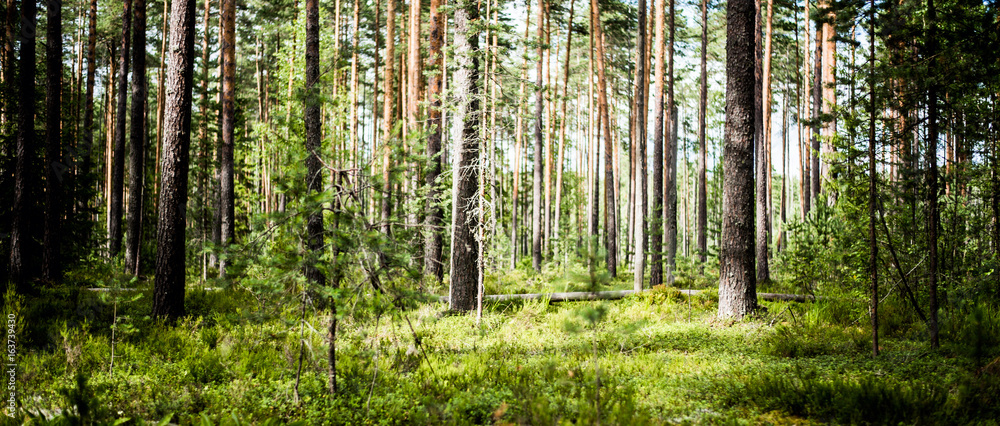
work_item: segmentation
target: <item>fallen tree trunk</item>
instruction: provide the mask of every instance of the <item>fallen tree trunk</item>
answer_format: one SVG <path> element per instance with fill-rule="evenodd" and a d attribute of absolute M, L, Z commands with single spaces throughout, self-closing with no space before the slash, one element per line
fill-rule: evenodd
<path fill-rule="evenodd" d="M 486 295 L 484 300 L 491 301 L 528 300 L 546 299 L 550 302 L 577 301 L 586 300 L 617 300 L 636 293 L 636 290 L 619 290 L 617 291 L 579 292 L 545 293 L 513 294 Z M 769 293 L 757 293 L 758 298 L 767 301 L 785 301 L 804 302 L 816 300 L 814 296 L 808 295 Z M 692 290 L 680 289 L 679 293 L 689 296 L 693 296 L 706 290 Z M 444 303 L 448 301 L 448 296 L 442 296 L 439 300 Z"/>

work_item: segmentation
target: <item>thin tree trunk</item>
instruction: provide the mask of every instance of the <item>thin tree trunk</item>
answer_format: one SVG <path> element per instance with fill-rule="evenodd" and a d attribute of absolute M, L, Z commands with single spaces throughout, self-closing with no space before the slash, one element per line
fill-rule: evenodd
<path fill-rule="evenodd" d="M 222 122 L 221 129 L 222 136 L 219 148 L 219 193 L 221 212 L 220 242 L 224 253 L 228 251 L 228 246 L 235 242 L 235 196 L 234 173 L 235 113 L 235 0 L 222 0 L 220 13 L 221 29 L 221 58 L 222 62 L 221 101 Z M 224 255 L 219 261 L 219 278 L 226 278 L 226 269 L 228 261 Z"/>
<path fill-rule="evenodd" d="M 611 277 L 617 277 L 617 204 L 615 194 L 615 183 L 613 167 L 615 152 L 610 123 L 609 104 L 607 93 L 607 79 L 606 74 L 604 38 L 599 5 L 597 0 L 591 0 L 591 22 L 597 46 L 596 55 L 596 64 L 598 72 L 598 99 L 602 132 L 604 137 L 605 157 L 605 204 L 606 220 L 605 224 L 606 242 L 606 263 L 608 272 Z"/>
<path fill-rule="evenodd" d="M 132 0 L 124 0 L 124 10 L 122 36 L 122 47 L 119 68 L 116 111 L 116 119 L 114 133 L 111 179 L 110 209 L 108 216 L 109 253 L 112 258 L 118 255 L 121 246 L 122 234 L 122 218 L 124 187 L 124 160 L 127 116 L 128 74 L 130 55 L 130 38 L 132 7 Z"/>
<path fill-rule="evenodd" d="M 706 133 L 707 98 L 707 64 L 708 30 L 707 0 L 702 0 L 701 5 L 702 29 L 701 42 L 700 76 L 699 125 L 698 131 L 699 149 L 698 178 L 697 227 L 697 246 L 699 261 L 703 264 L 707 259 L 707 156 Z"/>
<path fill-rule="evenodd" d="M 474 235 L 479 225 L 475 211 L 478 206 L 476 195 L 478 191 L 478 165 L 480 148 L 478 82 L 479 61 L 475 54 L 478 49 L 478 37 L 473 26 L 479 18 L 478 6 L 471 4 L 456 9 L 454 19 L 455 30 L 454 47 L 458 68 L 454 75 L 455 104 L 457 108 L 455 119 L 456 126 L 453 133 L 457 148 L 454 157 L 454 174 L 457 178 L 453 180 L 452 230 L 453 230 L 451 276 L 449 296 L 450 310 L 469 311 L 475 308 L 479 276 L 479 244 Z"/>
<path fill-rule="evenodd" d="M 387 16 L 384 76 L 383 129 L 382 145 L 383 153 L 383 180 L 381 212 L 382 224 L 382 231 L 385 235 L 389 235 L 391 231 L 392 195 L 391 168 L 393 126 L 394 128 L 394 70 L 395 48 L 395 30 L 396 0 L 387 0 Z"/>
<path fill-rule="evenodd" d="M 756 289 L 754 261 L 754 224 L 753 220 L 754 202 L 753 151 L 755 110 L 757 104 L 754 98 L 754 53 L 756 49 L 754 33 L 755 11 L 753 0 L 729 0 L 727 7 L 727 46 L 726 123 L 724 153 L 723 217 L 720 250 L 719 318 L 740 318 L 756 312 Z"/>
<path fill-rule="evenodd" d="M 89 20 L 87 44 L 87 71 L 84 101 L 84 120 L 83 124 L 81 150 L 83 154 L 81 159 L 80 174 L 82 178 L 79 182 L 80 188 L 92 188 L 93 182 L 93 164 L 94 146 L 93 142 L 94 110 L 94 91 L 96 68 L 96 0 L 89 0 L 88 16 Z M 78 202 L 85 207 L 89 207 L 93 196 L 88 196 L 83 200 Z M 90 226 L 85 227 L 84 241 L 91 241 Z"/>
<path fill-rule="evenodd" d="M 646 233 L 647 191 L 647 151 L 646 147 L 647 109 L 645 93 L 648 71 L 646 57 L 647 48 L 646 41 L 647 6 L 645 0 L 639 0 L 638 5 L 637 47 L 636 56 L 637 60 L 633 107 L 634 111 L 635 129 L 633 143 L 634 160 L 637 164 L 633 186 L 635 194 L 633 209 L 633 224 L 635 248 L 634 253 L 634 269 L 633 289 L 639 291 L 643 290 L 646 259 L 645 247 Z"/>
<path fill-rule="evenodd" d="M 169 63 L 166 76 L 167 84 L 164 128 L 163 163 L 161 167 L 163 175 L 158 214 L 156 271 L 154 287 L 153 316 L 173 321 L 184 314 L 185 262 L 185 220 L 186 216 L 190 136 L 194 49 L 195 0 L 179 0 L 174 2 L 171 12 Z"/>
<path fill-rule="evenodd" d="M 667 105 L 666 110 L 669 115 L 666 132 L 666 141 L 668 145 L 665 154 L 665 165 L 664 212 L 666 259 L 665 284 L 673 286 L 676 253 L 677 249 L 677 155 L 677 114 L 674 96 L 674 61 L 675 23 L 675 0 L 669 0 L 669 26 L 667 59 L 668 67 Z"/>
<path fill-rule="evenodd" d="M 568 119 L 566 110 L 568 99 L 568 90 L 570 71 L 570 61 L 572 34 L 572 25 L 575 9 L 575 0 L 571 0 L 567 29 L 566 54 L 564 65 L 563 92 L 561 108 L 560 123 L 560 128 L 557 169 L 556 188 L 554 236 L 554 241 L 560 241 L 561 227 L 561 213 L 563 185 L 564 161 L 566 128 Z"/>
<path fill-rule="evenodd" d="M 836 13 L 831 11 L 826 13 L 828 21 L 823 23 L 822 27 L 824 48 L 822 60 L 823 64 L 822 71 L 822 112 L 824 117 L 829 117 L 829 121 L 825 120 L 823 126 L 822 150 L 826 163 L 823 167 L 822 179 L 829 181 L 833 179 L 831 163 L 834 152 L 833 142 L 837 129 L 836 121 L 833 117 L 837 102 L 835 74 L 836 64 L 836 30 L 835 26 L 836 18 Z M 828 192 L 828 205 L 832 205 L 836 195 L 832 190 Z M 821 0 L 820 6 L 830 8 L 829 0 Z"/>
<path fill-rule="evenodd" d="M 766 26 L 766 38 L 764 42 L 764 47 L 761 84 L 760 111 L 761 127 L 756 146 L 757 174 L 756 191 L 756 279 L 758 283 L 765 283 L 770 280 L 769 257 L 769 245 L 770 239 L 769 232 L 771 216 L 769 198 L 770 151 L 769 146 L 770 141 L 771 99 L 771 51 L 773 7 L 773 0 L 767 0 L 768 8 Z M 760 16 L 759 9 L 756 16 Z"/>
<path fill-rule="evenodd" d="M 926 160 L 928 167 L 928 188 L 927 192 L 928 216 L 928 259 L 930 319 L 929 323 L 931 344 L 935 348 L 939 347 L 938 302 L 937 288 L 938 284 L 938 229 L 940 221 L 938 207 L 938 178 L 937 151 L 939 127 L 938 96 L 939 89 L 935 81 L 931 80 L 928 84 L 927 100 L 928 104 L 927 121 L 927 130 L 928 142 L 926 148 Z M 927 0 L 927 19 L 929 27 L 927 35 L 927 58 L 936 58 L 938 48 L 936 10 L 934 0 Z M 933 59 L 929 63 L 929 74 L 934 76 L 935 62 Z"/>
<path fill-rule="evenodd" d="M 443 6 L 444 0 L 430 0 L 430 47 L 428 68 L 430 72 L 427 91 L 427 95 L 430 105 L 428 112 L 428 125 L 429 131 L 427 147 L 428 164 L 425 176 L 425 183 L 428 189 L 427 212 L 425 219 L 425 246 L 424 265 L 425 273 L 439 282 L 443 281 L 442 249 L 443 243 L 443 232 L 442 228 L 443 212 L 440 203 L 440 192 L 437 181 L 442 169 L 441 149 L 444 123 L 442 119 L 443 93 L 443 80 L 442 75 L 443 63 L 444 28 L 445 14 L 439 10 Z"/>
<path fill-rule="evenodd" d="M 129 185 L 125 270 L 138 277 L 139 272 L 142 229 L 142 221 L 144 185 L 143 186 L 145 149 L 147 143 L 146 112 L 147 87 L 146 70 L 146 0 L 133 0 L 132 59 L 133 72 L 132 83 L 132 98 L 130 128 Z"/>
<path fill-rule="evenodd" d="M 650 224 L 650 230 L 651 238 L 650 242 L 651 260 L 650 285 L 655 286 L 663 284 L 662 244 L 663 240 L 663 222 L 664 154 L 664 87 L 665 73 L 664 66 L 666 41 L 664 25 L 665 19 L 664 0 L 655 0 L 655 78 L 653 114 L 654 118 L 654 130 L 652 142 L 654 149 L 653 166 L 654 164 L 652 214 L 653 220 Z"/>
<path fill-rule="evenodd" d="M 542 213 L 545 208 L 542 193 L 544 168 L 543 145 L 543 123 L 542 119 L 544 106 L 543 91 L 543 69 L 544 13 L 544 0 L 539 0 L 538 6 L 537 37 L 537 56 L 535 89 L 536 97 L 534 121 L 534 148 L 532 218 L 532 265 L 536 272 L 541 272 L 542 252 Z"/>
<path fill-rule="evenodd" d="M 812 168 L 811 166 L 812 182 L 811 194 L 814 205 L 818 205 L 818 198 L 821 191 L 820 140 L 819 136 L 820 130 L 819 122 L 822 103 L 822 41 L 822 29 L 820 25 L 815 30 L 815 43 L 813 85 L 813 95 L 812 116 L 813 122 L 811 139 L 812 143 L 811 158 Z"/>
<path fill-rule="evenodd" d="M 350 122 L 350 131 L 349 135 L 351 148 L 351 167 L 357 169 L 360 163 L 358 145 L 359 112 L 360 106 L 358 102 L 359 78 L 359 55 L 360 25 L 360 6 L 361 0 L 354 0 L 353 5 L 352 28 L 353 28 L 351 52 L 352 52 L 350 80 L 351 78 Z M 356 180 L 355 185 L 359 184 Z"/>
<path fill-rule="evenodd" d="M 47 112 L 46 117 L 45 169 L 46 179 L 43 245 L 43 279 L 53 283 L 59 280 L 62 274 L 62 263 L 60 257 L 60 222 L 63 211 L 62 190 L 65 168 L 60 155 L 62 146 L 61 120 L 62 64 L 62 0 L 49 0 L 47 4 L 46 47 L 46 60 L 47 76 L 45 103 Z"/>
<path fill-rule="evenodd" d="M 869 37 L 869 65 L 869 144 L 868 148 L 869 168 L 869 243 L 870 255 L 869 259 L 870 285 L 870 297 L 869 311 L 872 330 L 872 356 L 876 357 L 879 353 L 878 320 L 878 247 L 876 229 L 876 220 L 875 216 L 877 189 L 876 185 L 877 173 L 875 155 L 875 126 L 876 114 L 875 103 L 876 99 L 875 88 L 875 37 Z M 871 14 L 869 24 L 869 34 L 875 34 L 875 0 L 869 0 L 869 6 Z"/>

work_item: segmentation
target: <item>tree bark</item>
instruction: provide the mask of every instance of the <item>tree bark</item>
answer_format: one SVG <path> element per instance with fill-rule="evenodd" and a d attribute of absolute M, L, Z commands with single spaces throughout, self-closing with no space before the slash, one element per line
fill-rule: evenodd
<path fill-rule="evenodd" d="M 234 171 L 235 115 L 235 96 L 234 92 L 235 82 L 235 18 L 236 0 L 221 0 L 221 12 L 220 10 L 222 75 L 221 88 L 221 134 L 221 143 L 219 147 L 219 172 L 220 226 L 220 242 L 223 253 L 228 252 L 228 246 L 235 242 L 235 204 Z M 226 270 L 228 262 L 225 253 L 219 260 L 219 278 L 226 278 Z"/>
<path fill-rule="evenodd" d="M 35 68 L 37 8 L 34 0 L 24 0 L 21 7 L 20 56 L 18 65 L 19 75 L 19 110 L 15 145 L 14 200 L 12 211 L 13 218 L 11 240 L 10 265 L 10 280 L 20 288 L 28 281 L 37 277 L 37 263 L 35 259 L 36 247 L 30 235 L 30 229 L 33 206 L 32 202 L 36 179 L 35 174 L 29 170 L 34 161 L 36 139 L 35 126 Z"/>
<path fill-rule="evenodd" d="M 707 259 L 707 155 L 706 132 L 707 97 L 707 65 L 708 27 L 707 0 L 702 0 L 701 5 L 702 28 L 701 39 L 700 82 L 698 138 L 699 142 L 698 179 L 697 195 L 698 199 L 697 208 L 697 247 L 699 262 L 704 263 Z"/>
<path fill-rule="evenodd" d="M 677 183 L 677 155 L 678 151 L 677 142 L 677 114 L 674 95 L 674 56 L 675 34 L 675 0 L 669 0 L 669 28 L 667 62 L 668 60 L 667 112 L 669 116 L 666 143 L 668 144 L 665 154 L 666 187 L 664 189 L 664 218 L 666 242 L 666 274 L 665 281 L 666 285 L 672 285 L 674 281 L 675 260 L 677 249 L 677 200 L 678 196 Z"/>
<path fill-rule="evenodd" d="M 726 114 L 724 152 L 723 212 L 720 261 L 719 317 L 739 319 L 756 311 L 756 287 L 754 261 L 754 180 L 753 173 L 754 111 L 759 104 L 754 102 L 754 53 L 756 49 L 754 36 L 755 8 L 752 0 L 730 0 L 727 5 L 727 55 Z"/>
<path fill-rule="evenodd" d="M 656 42 L 654 59 L 655 79 L 653 112 L 654 120 L 653 137 L 652 141 L 654 153 L 653 162 L 653 188 L 651 192 L 653 197 L 652 210 L 652 220 L 649 225 L 651 261 L 650 270 L 650 287 L 663 284 L 662 244 L 663 238 L 663 223 L 664 151 L 664 80 L 665 76 L 664 59 L 666 41 L 664 25 L 665 17 L 663 0 L 655 0 L 655 38 Z"/>
<path fill-rule="evenodd" d="M 117 87 L 116 119 L 114 129 L 111 180 L 110 209 L 108 216 L 109 255 L 113 258 L 119 254 L 122 237 L 122 223 L 124 184 L 125 145 L 127 116 L 128 78 L 132 5 L 132 0 L 124 0 L 123 13 L 122 46 L 118 70 Z"/>
<path fill-rule="evenodd" d="M 160 194 L 157 234 L 157 255 L 154 287 L 153 316 L 173 321 L 184 314 L 185 262 L 185 221 L 186 215 L 190 141 L 191 137 L 191 114 L 194 48 L 195 0 L 178 0 L 173 3 L 170 18 L 170 36 L 164 126 L 164 140 L 161 170 L 162 174 L 162 188 Z"/>
<path fill-rule="evenodd" d="M 648 180 L 646 139 L 647 117 L 647 108 L 645 94 L 646 76 L 648 72 L 646 57 L 647 46 L 646 39 L 647 6 L 645 0 L 638 0 L 638 19 L 636 43 L 636 79 L 634 89 L 633 113 L 635 117 L 635 129 L 632 143 L 634 148 L 636 169 L 634 174 L 635 178 L 633 185 L 635 194 L 633 207 L 634 253 L 634 265 L 633 290 L 638 291 L 643 290 L 646 261 L 645 244 L 647 238 L 646 233 L 646 225 Z"/>
<path fill-rule="evenodd" d="M 879 352 L 878 319 L 878 246 L 876 230 L 876 221 L 877 173 L 875 155 L 876 148 L 875 129 L 876 122 L 875 61 L 875 37 L 869 37 L 869 115 L 869 144 L 868 148 L 869 172 L 869 246 L 870 298 L 869 309 L 872 338 L 872 357 L 878 356 Z M 869 34 L 875 34 L 875 0 L 869 0 L 870 11 Z"/>
<path fill-rule="evenodd" d="M 133 0 L 132 33 L 132 64 L 133 68 L 132 85 L 132 98 L 130 128 L 129 179 L 129 190 L 125 263 L 125 268 L 128 273 L 139 276 L 140 259 L 144 186 L 144 153 L 147 142 L 146 113 L 147 86 L 146 71 L 146 0 Z"/>
<path fill-rule="evenodd" d="M 764 41 L 764 48 L 762 70 L 760 108 L 761 129 L 756 145 L 757 174 L 756 189 L 757 215 L 756 232 L 756 279 L 758 283 L 765 283 L 770 280 L 769 255 L 771 207 L 769 201 L 770 150 L 771 90 L 771 44 L 772 38 L 773 0 L 767 0 L 766 37 Z M 756 15 L 760 18 L 760 10 Z"/>
<path fill-rule="evenodd" d="M 812 182 L 811 194 L 813 205 L 817 205 L 821 188 L 820 137 L 820 127 L 819 123 L 821 119 L 820 115 L 822 103 L 822 29 L 821 25 L 817 25 L 815 31 L 815 43 L 813 83 L 812 128 L 811 172 Z"/>
<path fill-rule="evenodd" d="M 96 68 L 96 18 L 97 0 L 89 0 L 88 17 L 89 21 L 87 45 L 87 65 L 84 102 L 84 116 L 81 147 L 82 157 L 79 185 L 84 188 L 91 188 L 93 183 L 93 154 L 94 100 L 94 91 Z M 91 236 L 89 225 L 84 232 L 84 241 L 90 241 Z M 89 206 L 93 195 L 88 195 L 84 200 L 79 202 L 85 206 Z"/>
<path fill-rule="evenodd" d="M 478 191 L 478 163 L 480 150 L 478 82 L 479 61 L 475 54 L 478 49 L 478 36 L 474 26 L 479 17 L 478 5 L 469 1 L 455 9 L 454 24 L 455 28 L 454 49 L 458 68 L 454 75 L 454 84 L 456 110 L 453 134 L 457 148 L 454 154 L 454 164 L 452 225 L 453 236 L 452 247 L 451 281 L 449 293 L 450 309 L 456 311 L 470 311 L 475 309 L 479 274 L 479 243 L 474 236 L 479 225 L 475 211 L 478 206 L 476 195 Z"/>
<path fill-rule="evenodd" d="M 60 225 L 65 204 L 62 199 L 64 173 L 68 170 L 61 158 L 62 143 L 61 138 L 62 103 L 61 99 L 62 85 L 62 0 L 48 0 L 46 6 L 47 23 L 46 28 L 46 60 L 47 78 L 45 103 L 46 107 L 46 127 L 45 169 L 46 179 L 43 248 L 43 279 L 52 282 L 58 281 L 62 276 Z"/>
<path fill-rule="evenodd" d="M 930 307 L 929 324 L 931 344 L 934 348 L 939 347 L 938 300 L 937 290 L 938 284 L 938 229 L 940 221 L 938 207 L 938 181 L 937 148 L 939 136 L 939 118 L 938 95 L 939 89 L 936 82 L 932 79 L 927 81 L 928 122 L 927 127 L 928 142 L 926 148 L 926 160 L 928 167 L 928 187 L 927 191 L 928 217 L 928 247 L 929 303 Z M 935 75 L 938 48 L 936 10 L 934 0 L 927 0 L 927 19 L 929 27 L 927 31 L 927 41 L 928 75 Z"/>
<path fill-rule="evenodd" d="M 428 112 L 428 125 L 429 131 L 427 147 L 428 164 L 425 175 L 425 183 L 428 189 L 427 212 L 425 219 L 425 246 L 424 265 L 425 273 L 440 282 L 443 280 L 442 250 L 443 242 L 442 218 L 443 212 L 440 203 L 440 192 L 437 181 L 442 167 L 441 148 L 444 123 L 442 119 L 443 68 L 444 23 L 446 16 L 439 10 L 444 5 L 444 0 L 430 0 L 430 31 L 428 69 L 430 73 L 428 80 L 427 95 L 430 105 Z"/>
<path fill-rule="evenodd" d="M 617 234 L 617 204 L 615 194 L 615 183 L 613 167 L 615 152 L 610 123 L 609 104 L 607 93 L 607 83 L 604 40 L 598 0 L 591 0 L 591 24 L 595 35 L 596 51 L 596 63 L 598 74 L 598 98 L 600 122 L 604 139 L 605 155 L 605 202 L 606 220 L 605 224 L 606 244 L 606 264 L 608 272 L 611 277 L 617 277 L 617 248 L 618 243 Z"/>
<path fill-rule="evenodd" d="M 575 0 L 571 0 L 569 15 L 567 22 L 567 30 L 566 55 L 564 63 L 563 96 L 561 107 L 560 128 L 558 155 L 556 185 L 555 213 L 554 230 L 554 241 L 560 241 L 561 235 L 561 213 L 563 186 L 564 160 L 566 128 L 568 120 L 567 112 L 568 90 L 570 71 L 570 61 L 572 34 L 573 32 L 572 24 L 575 10 Z"/>
<path fill-rule="evenodd" d="M 536 95 L 534 121 L 534 151 L 533 174 L 532 215 L 532 265 L 536 272 L 541 272 L 542 252 L 542 213 L 545 208 L 542 193 L 544 168 L 543 147 L 543 113 L 544 105 L 543 92 L 544 88 L 543 81 L 543 63 L 544 19 L 544 0 L 539 0 L 538 6 L 536 51 L 537 57 L 535 91 Z"/>
<path fill-rule="evenodd" d="M 396 0 L 387 0 L 387 16 L 384 76 L 383 109 L 383 118 L 382 122 L 383 128 L 382 147 L 383 151 L 383 181 L 381 210 L 382 224 L 382 231 L 387 237 L 391 232 L 392 192 L 391 171 L 392 147 L 391 140 L 393 136 L 394 120 L 394 70 L 395 48 L 395 30 Z"/>

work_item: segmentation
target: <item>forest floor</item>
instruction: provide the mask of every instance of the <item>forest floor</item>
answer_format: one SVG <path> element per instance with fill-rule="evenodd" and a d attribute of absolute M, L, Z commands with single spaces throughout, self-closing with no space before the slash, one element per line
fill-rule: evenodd
<path fill-rule="evenodd" d="M 21 324 L 27 347 L 18 353 L 17 391 L 23 412 L 14 422 L 112 421 L 128 417 L 134 423 L 164 420 L 182 424 L 560 424 L 653 424 L 996 423 L 1000 409 L 1000 362 L 994 341 L 973 347 L 957 338 L 931 350 L 921 325 L 888 325 L 878 358 L 872 358 L 866 303 L 843 299 L 812 303 L 764 302 L 761 316 L 736 323 L 716 320 L 717 294 L 710 290 L 689 298 L 667 287 L 615 301 L 555 303 L 539 300 L 487 304 L 483 316 L 447 314 L 445 304 L 365 296 L 343 301 L 337 327 L 337 397 L 328 394 L 327 330 L 330 315 L 310 308 L 302 321 L 302 307 L 293 297 L 267 298 L 244 288 L 210 291 L 188 289 L 188 317 L 171 328 L 149 320 L 149 289 L 141 296 L 120 292 L 104 295 L 66 289 L 47 290 L 35 300 L 21 301 L 21 318 L 45 324 Z M 49 312 L 63 312 L 59 320 L 44 320 Z M 117 321 L 113 350 L 110 328 Z"/>

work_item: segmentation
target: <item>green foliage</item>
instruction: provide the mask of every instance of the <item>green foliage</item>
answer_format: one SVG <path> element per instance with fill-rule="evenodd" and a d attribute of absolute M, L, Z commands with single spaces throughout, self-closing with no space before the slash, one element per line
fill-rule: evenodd
<path fill-rule="evenodd" d="M 889 382 L 874 377 L 866 376 L 856 379 L 839 377 L 827 378 L 817 377 L 813 371 L 794 371 L 787 373 L 774 373 L 755 377 L 731 390 L 726 398 L 733 402 L 753 404 L 765 410 L 780 410 L 792 415 L 853 424 L 863 423 L 878 424 L 925 422 L 941 421 L 949 418 L 941 411 L 947 400 L 947 390 L 932 384 L 908 385 Z"/>

